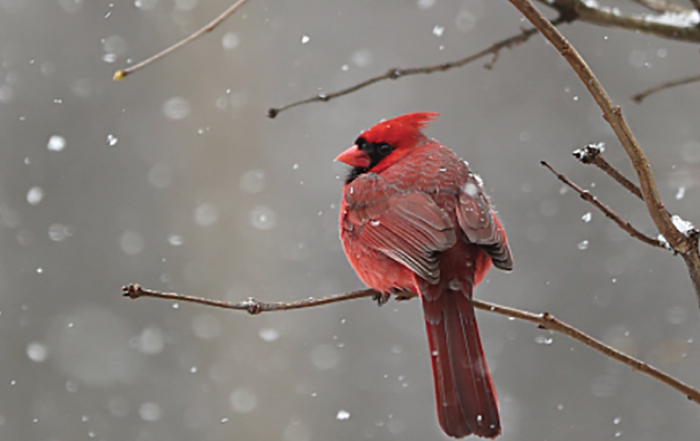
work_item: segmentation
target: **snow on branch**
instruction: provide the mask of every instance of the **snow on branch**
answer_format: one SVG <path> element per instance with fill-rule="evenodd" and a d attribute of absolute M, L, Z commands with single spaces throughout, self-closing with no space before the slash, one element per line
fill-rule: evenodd
<path fill-rule="evenodd" d="M 681 255 L 685 262 L 697 297 L 700 303 L 700 254 L 698 254 L 698 234 L 686 236 L 674 224 L 661 198 L 648 160 L 632 131 L 623 117 L 621 107 L 614 103 L 598 79 L 573 45 L 560 33 L 556 27 L 533 6 L 530 0 L 509 0 L 543 35 L 558 51 L 574 70 L 602 111 L 603 117 L 609 124 L 628 156 L 639 180 L 639 186 L 648 212 L 658 231 L 667 241 L 675 253 Z M 580 13 L 580 7 L 590 8 L 577 0 L 552 0 L 546 5 L 554 7 L 564 3 L 575 3 L 579 5 L 575 11 Z"/>
<path fill-rule="evenodd" d="M 604 27 L 628 30 L 647 34 L 666 39 L 689 42 L 700 42 L 700 14 L 697 10 L 676 8 L 665 10 L 661 13 L 640 15 L 624 14 L 617 8 L 600 5 L 596 0 L 537 0 L 538 2 L 563 14 L 574 15 L 576 20 Z"/>

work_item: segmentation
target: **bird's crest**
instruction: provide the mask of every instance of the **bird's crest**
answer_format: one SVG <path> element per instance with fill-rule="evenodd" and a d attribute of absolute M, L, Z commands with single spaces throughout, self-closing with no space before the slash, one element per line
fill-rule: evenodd
<path fill-rule="evenodd" d="M 380 124 L 392 124 L 394 123 L 402 125 L 407 128 L 412 128 L 415 130 L 419 130 L 428 126 L 429 122 L 435 121 L 440 114 L 436 112 L 415 112 L 406 114 L 387 120 L 382 121 Z"/>
<path fill-rule="evenodd" d="M 435 112 L 414 112 L 383 121 L 379 123 L 359 135 L 370 143 L 379 142 L 386 142 L 392 144 L 397 144 L 397 141 L 412 139 L 423 136 L 422 129 L 428 126 L 428 123 L 435 120 L 439 114 Z"/>

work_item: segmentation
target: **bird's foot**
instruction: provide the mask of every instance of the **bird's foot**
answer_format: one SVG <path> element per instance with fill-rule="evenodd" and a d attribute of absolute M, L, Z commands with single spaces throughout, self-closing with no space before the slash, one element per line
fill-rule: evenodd
<path fill-rule="evenodd" d="M 373 299 L 377 302 L 378 306 L 381 306 L 388 302 L 391 296 L 391 294 L 382 292 L 381 293 L 377 292 L 373 297 Z"/>

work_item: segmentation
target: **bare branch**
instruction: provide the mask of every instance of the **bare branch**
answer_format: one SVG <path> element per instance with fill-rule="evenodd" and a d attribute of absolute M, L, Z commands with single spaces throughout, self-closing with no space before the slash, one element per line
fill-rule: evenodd
<path fill-rule="evenodd" d="M 620 173 L 602 157 L 602 150 L 600 146 L 596 145 L 589 145 L 583 150 L 578 150 L 573 153 L 576 158 L 584 164 L 591 164 L 595 165 L 615 179 L 619 183 L 640 199 L 644 200 L 640 189 Z M 687 239 L 690 243 L 690 250 L 686 253 L 681 255 L 686 263 L 692 283 L 696 293 L 700 292 L 700 256 L 697 251 L 700 234 L 697 230 L 693 230 L 687 233 Z M 566 178 L 556 172 L 544 162 L 544 164 L 562 180 L 573 188 L 578 191 L 573 185 L 565 181 Z M 579 191 L 584 200 L 588 198 Z M 665 249 L 667 247 L 663 242 L 659 241 Z M 620 221 L 615 220 L 620 226 Z M 631 224 L 627 223 L 631 228 Z"/>
<path fill-rule="evenodd" d="M 583 149 L 580 149 L 573 152 L 573 156 L 577 158 L 582 164 L 593 164 L 606 173 L 619 183 L 625 188 L 641 200 L 644 201 L 641 191 L 638 186 L 630 181 L 605 160 L 602 155 L 602 149 L 600 145 L 590 144 Z"/>
<path fill-rule="evenodd" d="M 602 156 L 600 146 L 588 145 L 584 151 L 578 150 L 574 152 L 574 156 L 578 158 L 583 164 L 593 164 L 608 174 L 619 183 L 640 199 L 644 200 L 640 189 L 609 164 Z M 698 255 L 698 241 L 700 238 L 700 234 L 697 230 L 687 231 L 687 240 L 690 244 L 689 251 L 682 255 L 687 267 L 696 293 L 700 293 L 700 255 Z"/>
<path fill-rule="evenodd" d="M 678 391 L 695 403 L 700 404 L 700 392 L 688 385 L 662 371 L 611 347 L 558 319 L 546 312 L 537 314 L 484 301 L 471 299 L 475 308 L 501 315 L 526 321 L 537 325 L 541 328 L 563 334 L 637 371 L 645 374 L 661 382 Z M 122 288 L 123 295 L 135 299 L 141 297 L 150 297 L 202 304 L 219 308 L 242 310 L 252 314 L 266 312 L 305 308 L 319 306 L 354 299 L 370 297 L 378 298 L 382 294 L 370 289 L 362 290 L 315 299 L 311 298 L 293 302 L 263 302 L 250 298 L 242 302 L 232 303 L 172 293 L 167 293 L 144 289 L 137 284 L 132 284 Z M 401 293 L 400 298 L 405 300 L 416 295 L 411 293 Z"/>
<path fill-rule="evenodd" d="M 139 63 L 128 68 L 116 71 L 113 78 L 116 81 L 122 80 L 128 75 L 160 59 L 195 40 L 204 34 L 212 31 L 220 24 L 236 11 L 240 7 L 248 0 L 238 0 L 231 6 L 208 24 L 182 40 L 158 53 Z"/>
<path fill-rule="evenodd" d="M 661 13 L 670 12 L 682 13 L 686 13 L 690 12 L 688 9 L 680 5 L 664 0 L 631 0 L 631 1 L 649 9 L 655 12 Z"/>
<path fill-rule="evenodd" d="M 682 255 L 688 269 L 696 293 L 700 293 L 700 256 L 698 253 L 698 244 L 699 242 L 698 231 L 694 231 L 688 236 L 688 241 L 690 244 L 690 250 Z"/>
<path fill-rule="evenodd" d="M 642 16 L 626 15 L 619 12 L 617 8 L 605 7 L 598 7 L 596 2 L 585 2 L 581 0 L 537 0 L 542 4 L 554 9 L 560 13 L 575 14 L 577 20 L 605 27 L 624 29 L 673 40 L 689 42 L 700 42 L 700 28 L 692 20 L 691 11 L 683 12 L 675 12 L 667 11 L 663 14 L 658 15 L 650 14 Z M 684 20 L 688 25 L 673 24 L 668 18 L 665 14 L 674 14 L 675 21 Z"/>
<path fill-rule="evenodd" d="M 613 220 L 616 224 L 634 238 L 649 245 L 660 248 L 666 248 L 663 243 L 658 240 L 645 235 L 634 227 L 628 222 L 625 221 L 609 207 L 601 202 L 589 192 L 583 189 L 563 175 L 554 170 L 546 161 L 541 161 L 541 164 L 550 170 L 562 182 L 571 188 L 579 194 L 581 198 L 592 204 L 606 215 L 609 219 Z"/>
<path fill-rule="evenodd" d="M 473 299 L 473 303 L 476 308 L 506 316 L 516 318 L 536 324 L 542 328 L 563 334 L 635 370 L 650 376 L 680 392 L 696 404 L 700 404 L 700 392 L 696 389 L 660 370 L 609 346 L 553 316 L 547 312 L 537 314 Z"/>
<path fill-rule="evenodd" d="M 622 116 L 621 108 L 613 103 L 609 96 L 597 78 L 577 51 L 565 38 L 532 4 L 529 0 L 509 0 L 552 44 L 567 61 L 579 77 L 602 111 L 604 118 L 612 128 L 631 161 L 638 178 L 642 194 L 651 218 L 659 231 L 674 251 L 680 253 L 686 261 L 697 296 L 700 302 L 700 258 L 698 251 L 697 242 L 680 232 L 673 223 L 670 216 L 661 199 L 648 161 L 631 130 Z M 555 4 L 566 0 L 553 0 Z"/>
<path fill-rule="evenodd" d="M 604 171 L 624 187 L 640 199 L 644 200 L 640 189 L 609 164 L 602 156 L 600 147 L 595 145 L 589 145 L 583 150 L 578 150 L 573 152 L 574 156 L 578 158 L 583 164 L 592 164 Z M 700 232 L 693 230 L 687 234 L 687 239 L 690 243 L 690 248 L 688 252 L 682 255 L 687 267 L 696 293 L 700 293 L 700 255 L 698 255 L 698 241 Z"/>
<path fill-rule="evenodd" d="M 329 296 L 317 299 L 310 298 L 292 302 L 261 302 L 252 298 L 249 298 L 242 302 L 234 303 L 172 293 L 156 291 L 144 289 L 138 284 L 131 284 L 121 288 L 123 296 L 135 299 L 142 297 L 150 297 L 195 303 L 218 308 L 239 310 L 246 311 L 252 315 L 256 315 L 262 312 L 282 311 L 312 307 L 345 301 L 360 298 L 371 297 L 378 294 L 376 291 L 369 289 L 334 295 Z"/>
<path fill-rule="evenodd" d="M 700 81 L 700 75 L 696 75 L 684 78 L 663 83 L 648 89 L 633 96 L 632 98 L 635 102 L 640 103 L 646 98 L 650 95 L 663 90 L 672 88 L 683 85 L 689 84 Z"/>
<path fill-rule="evenodd" d="M 649 17 L 626 17 L 619 14 L 589 6 L 580 0 L 538 0 L 560 12 L 560 17 L 552 23 L 555 25 L 579 19 L 604 26 L 619 27 L 650 33 L 663 37 L 687 41 L 700 41 L 700 29 L 673 26 L 657 23 Z M 290 108 L 315 102 L 325 102 L 349 94 L 378 82 L 390 79 L 396 79 L 406 76 L 442 72 L 463 66 L 488 55 L 493 58 L 483 66 L 490 70 L 498 58 L 501 49 L 510 48 L 523 43 L 536 33 L 534 29 L 528 29 L 519 34 L 496 43 L 485 49 L 461 60 L 416 68 L 394 68 L 381 75 L 375 76 L 353 86 L 328 94 L 320 94 L 306 99 L 268 110 L 268 116 L 273 119 L 281 112 Z M 117 71 L 114 75 L 114 80 L 122 80 L 128 75 L 175 51 L 214 29 L 248 0 L 239 0 L 210 23 L 174 45 L 131 67 Z M 679 7 L 663 0 L 635 0 L 641 3 L 668 12 L 684 13 L 689 11 L 685 9 L 676 11 Z"/>
<path fill-rule="evenodd" d="M 525 42 L 533 35 L 538 33 L 535 28 L 523 30 L 518 34 L 495 43 L 489 47 L 460 60 L 422 67 L 410 68 L 393 68 L 382 74 L 365 80 L 347 88 L 328 94 L 321 94 L 275 108 L 269 108 L 268 113 L 268 118 L 274 118 L 281 112 L 297 106 L 318 102 L 327 102 L 333 99 L 352 93 L 376 83 L 389 79 L 394 80 L 408 76 L 422 74 L 431 74 L 437 72 L 443 72 L 466 65 L 491 54 L 492 60 L 483 66 L 491 70 L 501 50 L 506 48 L 510 49 Z M 571 20 L 561 17 L 553 22 L 555 26 Z"/>

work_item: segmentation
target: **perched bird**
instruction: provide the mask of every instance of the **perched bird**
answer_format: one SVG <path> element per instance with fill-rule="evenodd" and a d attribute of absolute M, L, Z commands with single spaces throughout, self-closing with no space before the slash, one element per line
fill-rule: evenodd
<path fill-rule="evenodd" d="M 483 192 L 481 181 L 453 151 L 424 135 L 421 130 L 439 114 L 435 113 L 411 113 L 381 122 L 360 134 L 353 145 L 335 159 L 352 166 L 344 185 L 339 219 L 341 240 L 346 255 L 362 282 L 380 293 L 380 305 L 392 294 L 407 291 L 418 294 L 422 301 L 432 363 L 437 412 L 440 425 L 448 436 L 459 438 L 472 434 L 493 439 L 501 433 L 497 397 L 486 363 L 477 327 L 472 299 L 473 288 L 481 281 L 492 264 L 503 270 L 512 270 L 513 262 L 505 232 Z"/>

